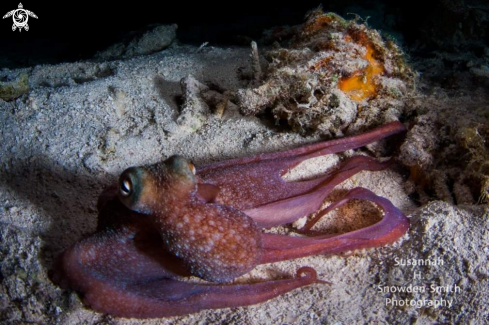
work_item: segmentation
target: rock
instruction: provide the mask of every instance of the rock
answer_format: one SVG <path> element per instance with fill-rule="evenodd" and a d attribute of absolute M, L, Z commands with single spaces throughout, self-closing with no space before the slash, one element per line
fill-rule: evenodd
<path fill-rule="evenodd" d="M 96 59 L 101 60 L 127 59 L 135 56 L 151 54 L 168 48 L 175 39 L 177 27 L 176 23 L 171 25 L 159 25 L 153 26 L 143 34 L 134 38 L 127 43 L 118 43 L 99 53 L 95 57 Z"/>

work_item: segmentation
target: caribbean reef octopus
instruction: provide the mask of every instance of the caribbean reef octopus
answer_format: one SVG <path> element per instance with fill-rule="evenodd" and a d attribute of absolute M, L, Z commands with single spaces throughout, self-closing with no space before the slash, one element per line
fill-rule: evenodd
<path fill-rule="evenodd" d="M 52 277 L 61 287 L 74 289 L 82 295 L 85 303 L 95 310 L 115 316 L 145 318 L 174 316 L 194 313 L 200 310 L 242 306 L 259 303 L 300 287 L 316 283 L 328 283 L 318 279 L 315 270 L 309 267 L 300 267 L 293 278 L 248 284 L 224 284 L 262 264 L 292 259 L 315 254 L 335 254 L 361 248 L 381 246 L 395 241 L 407 231 L 410 222 L 391 202 L 363 188 L 353 188 L 339 201 L 320 211 L 325 198 L 337 184 L 363 170 L 381 170 L 388 166 L 390 162 L 379 162 L 367 156 L 354 156 L 342 162 L 337 170 L 312 180 L 287 182 L 281 176 L 306 159 L 356 148 L 406 130 L 400 122 L 393 122 L 363 134 L 310 145 L 282 152 L 263 154 L 216 163 L 197 168 L 183 157 L 175 156 L 154 165 L 129 168 L 122 173 L 117 186 L 110 187 L 101 194 L 98 204 L 99 216 L 97 232 L 68 248 L 58 259 Z M 382 220 L 365 228 L 337 235 L 326 235 L 309 230 L 321 216 L 352 199 L 368 200 L 375 203 L 383 212 Z M 261 229 L 290 223 L 313 212 L 319 212 L 304 226 L 303 237 L 263 233 Z M 192 275 L 205 280 L 197 282 L 188 278 Z"/>

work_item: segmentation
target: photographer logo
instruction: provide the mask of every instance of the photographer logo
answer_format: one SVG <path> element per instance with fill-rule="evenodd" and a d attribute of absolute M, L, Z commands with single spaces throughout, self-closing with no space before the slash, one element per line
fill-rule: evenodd
<path fill-rule="evenodd" d="M 23 7 L 22 3 L 19 3 L 18 8 L 10 11 L 6 14 L 3 17 L 3 19 L 7 18 L 11 16 L 12 16 L 13 20 L 12 31 L 19 30 L 19 32 L 24 28 L 27 32 L 29 29 L 29 27 L 27 23 L 28 21 L 29 16 L 37 19 L 38 17 L 31 11 L 23 9 Z"/>

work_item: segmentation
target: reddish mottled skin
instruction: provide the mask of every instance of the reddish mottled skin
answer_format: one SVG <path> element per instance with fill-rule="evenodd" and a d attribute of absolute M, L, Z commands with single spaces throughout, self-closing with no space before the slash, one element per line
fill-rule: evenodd
<path fill-rule="evenodd" d="M 81 293 L 86 304 L 95 310 L 116 316 L 144 318 L 184 315 L 206 309 L 242 306 L 262 302 L 299 287 L 315 283 L 327 283 L 317 279 L 315 271 L 308 267 L 301 268 L 293 278 L 251 284 L 237 285 L 214 284 L 229 281 L 247 272 L 259 264 L 287 260 L 315 254 L 335 254 L 354 249 L 379 246 L 394 242 L 406 232 L 410 222 L 390 201 L 362 188 L 354 188 L 339 201 L 319 212 L 317 217 L 306 224 L 303 233 L 313 233 L 309 230 L 321 216 L 353 199 L 369 200 L 377 204 L 384 213 L 383 219 L 374 225 L 339 235 L 318 235 L 307 237 L 292 237 L 281 235 L 263 234 L 260 229 L 288 223 L 319 210 L 324 199 L 336 185 L 360 171 L 385 169 L 390 163 L 380 163 L 367 156 L 355 156 L 343 162 L 335 172 L 308 181 L 285 182 L 281 176 L 301 162 L 310 158 L 360 147 L 388 136 L 405 131 L 402 123 L 394 122 L 361 135 L 311 145 L 283 152 L 253 156 L 209 165 L 196 169 L 182 157 L 174 156 L 163 162 L 150 166 L 129 168 L 121 175 L 118 188 L 112 187 L 103 192 L 98 201 L 99 217 L 98 231 L 93 235 L 76 243 L 60 256 L 53 274 L 53 280 L 66 288 L 71 288 Z M 193 283 L 184 278 L 193 275 L 214 283 Z"/>

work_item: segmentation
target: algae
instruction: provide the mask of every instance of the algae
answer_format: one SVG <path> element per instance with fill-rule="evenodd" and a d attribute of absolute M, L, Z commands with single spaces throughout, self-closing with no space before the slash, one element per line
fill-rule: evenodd
<path fill-rule="evenodd" d="M 358 132 L 398 119 L 405 109 L 403 99 L 413 94 L 416 75 L 409 67 L 401 49 L 391 41 L 383 39 L 380 33 L 355 20 L 348 21 L 333 13 L 324 13 L 319 8 L 308 15 L 304 24 L 291 30 L 288 42 L 280 35 L 284 47 L 276 47 L 263 53 L 268 64 L 263 70 L 264 77 L 259 84 L 255 78 L 246 89 L 238 89 L 236 96 L 242 115 L 260 115 L 266 118 L 272 115 L 276 124 L 288 125 L 292 131 L 302 134 L 310 133 L 331 136 L 341 136 L 345 134 Z M 272 114 L 262 114 L 268 112 Z"/>
<path fill-rule="evenodd" d="M 29 77 L 27 73 L 22 73 L 14 80 L 6 82 L 0 82 L 0 99 L 6 101 L 10 101 L 15 99 L 21 96 L 29 91 L 28 78 Z"/>

